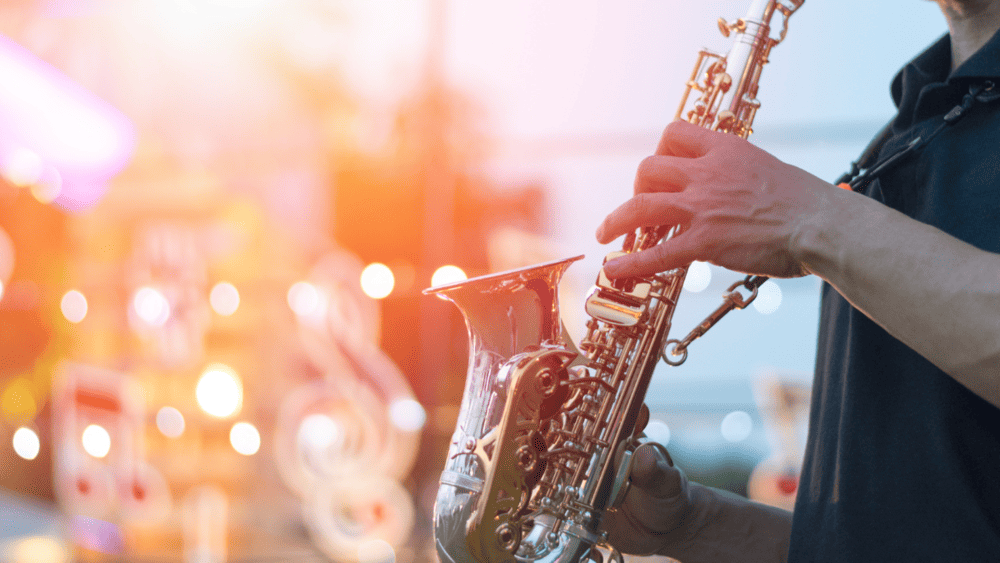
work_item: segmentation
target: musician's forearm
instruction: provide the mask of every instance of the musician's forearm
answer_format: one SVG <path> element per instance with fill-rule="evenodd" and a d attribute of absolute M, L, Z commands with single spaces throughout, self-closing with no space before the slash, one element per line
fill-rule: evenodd
<path fill-rule="evenodd" d="M 803 223 L 799 235 L 792 239 L 792 253 L 798 256 L 808 270 L 826 280 L 856 307 L 895 336 L 975 393 L 995 405 L 1000 404 L 1000 313 L 1000 256 L 976 248 L 861 195 L 836 189 L 828 194 L 824 212 Z"/>

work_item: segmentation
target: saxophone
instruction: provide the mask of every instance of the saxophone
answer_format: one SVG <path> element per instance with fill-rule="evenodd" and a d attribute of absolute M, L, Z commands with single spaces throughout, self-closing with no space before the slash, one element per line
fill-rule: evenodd
<path fill-rule="evenodd" d="M 632 454 L 645 438 L 635 426 L 654 368 L 661 357 L 673 366 L 685 361 L 688 346 L 730 310 L 748 305 L 766 278 L 752 275 L 730 287 L 725 303 L 682 340 L 666 339 L 687 270 L 686 266 L 645 278 L 611 280 L 602 271 L 586 299 L 587 332 L 577 348 L 564 334 L 559 316 L 557 290 L 562 274 L 579 256 L 432 288 L 424 291 L 454 303 L 462 311 L 468 328 L 470 357 L 462 402 L 434 507 L 434 536 L 442 563 L 534 563 L 603 562 L 603 549 L 616 561 L 624 560 L 599 529 L 602 514 L 625 498 Z M 748 137 L 760 101 L 756 98 L 759 78 L 772 47 L 784 39 L 789 17 L 805 0 L 754 0 L 746 16 L 731 23 L 719 19 L 720 32 L 734 40 L 727 56 L 701 50 L 676 116 L 706 128 Z M 645 227 L 627 236 L 621 252 L 611 252 L 606 259 L 647 249 L 679 233 L 680 226 Z M 778 14 L 782 24 L 777 36 L 772 36 L 771 19 Z"/>

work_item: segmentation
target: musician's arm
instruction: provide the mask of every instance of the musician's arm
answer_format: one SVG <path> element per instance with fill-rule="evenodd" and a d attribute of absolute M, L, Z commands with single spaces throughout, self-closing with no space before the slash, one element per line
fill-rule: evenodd
<path fill-rule="evenodd" d="M 980 397 L 1000 408 L 1000 255 L 983 251 L 861 195 L 846 190 L 820 190 L 822 211 L 800 222 L 795 235 L 790 238 L 789 250 L 808 271 L 826 280 L 856 307 L 892 334 Z"/>
<path fill-rule="evenodd" d="M 645 555 L 655 553 L 668 556 L 686 563 L 782 563 L 786 561 L 791 527 L 791 512 L 754 502 L 708 487 L 688 482 L 682 471 L 672 465 L 664 455 L 648 446 L 638 448 L 631 476 L 631 487 L 622 505 L 606 513 L 602 522 L 612 544 L 625 553 Z"/>

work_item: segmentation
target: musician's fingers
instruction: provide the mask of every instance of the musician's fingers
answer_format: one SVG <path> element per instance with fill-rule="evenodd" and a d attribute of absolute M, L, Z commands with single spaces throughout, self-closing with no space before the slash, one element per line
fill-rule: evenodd
<path fill-rule="evenodd" d="M 646 157 L 639 165 L 634 184 L 634 194 L 652 192 L 678 192 L 683 190 L 691 181 L 687 168 L 677 157 L 658 155 Z"/>
<path fill-rule="evenodd" d="M 639 227 L 665 225 L 683 223 L 690 218 L 692 213 L 686 207 L 682 193 L 677 193 L 655 192 L 657 193 L 643 193 L 636 195 L 621 205 L 609 214 L 599 227 L 596 234 L 597 240 L 603 244 L 609 243 L 618 237 L 634 230 Z"/>
<path fill-rule="evenodd" d="M 634 277 L 642 277 L 684 266 L 696 260 L 705 258 L 701 254 L 701 248 L 694 244 L 694 239 L 687 231 L 683 233 L 649 249 L 634 253 L 627 254 L 614 259 L 604 264 L 603 271 L 611 278 Z"/>
<path fill-rule="evenodd" d="M 656 151 L 656 155 L 666 155 L 693 158 L 705 155 L 715 145 L 725 139 L 725 134 L 717 133 L 705 128 L 694 125 L 682 120 L 678 120 L 667 125 L 661 137 Z"/>
<path fill-rule="evenodd" d="M 650 414 L 648 406 L 644 403 L 643 403 L 637 416 L 635 426 L 635 433 L 642 432 L 648 424 L 650 418 Z"/>

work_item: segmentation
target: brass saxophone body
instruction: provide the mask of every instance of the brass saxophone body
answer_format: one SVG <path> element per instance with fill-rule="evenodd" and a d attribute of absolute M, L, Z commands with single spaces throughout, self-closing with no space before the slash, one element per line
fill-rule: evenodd
<path fill-rule="evenodd" d="M 564 271 L 581 256 L 427 289 L 427 293 L 452 301 L 462 311 L 468 328 L 470 358 L 463 398 L 434 508 L 434 535 L 442 563 L 561 563 L 604 560 L 600 547 L 618 561 L 623 560 L 598 529 L 602 514 L 621 500 L 627 488 L 631 455 L 644 438 L 634 427 L 655 367 L 661 357 L 674 365 L 686 359 L 688 343 L 708 329 L 697 330 L 682 341 L 667 339 L 687 268 L 680 268 L 645 278 L 611 280 L 601 271 L 586 300 L 587 332 L 577 348 L 562 331 L 556 290 Z M 772 47 L 784 38 L 788 18 L 805 0 L 755 0 L 745 17 L 730 24 L 720 19 L 720 30 L 734 42 L 727 56 L 701 51 L 676 117 L 707 128 L 747 137 L 760 102 L 756 98 L 759 77 Z M 609 254 L 607 258 L 647 249 L 680 232 L 678 226 L 645 227 L 626 237 L 622 251 Z M 772 36 L 771 20 L 779 13 L 783 24 L 777 37 Z M 730 298 L 738 308 L 750 301 Z"/>

